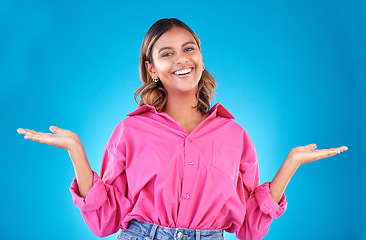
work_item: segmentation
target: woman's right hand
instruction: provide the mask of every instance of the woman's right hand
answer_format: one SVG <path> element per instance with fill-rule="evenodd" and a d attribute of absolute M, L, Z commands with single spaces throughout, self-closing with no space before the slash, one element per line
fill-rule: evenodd
<path fill-rule="evenodd" d="M 25 134 L 24 138 L 58 147 L 64 149 L 68 151 L 74 146 L 77 144 L 81 144 L 79 137 L 77 134 L 71 131 L 62 129 L 55 126 L 51 126 L 49 129 L 54 133 L 46 133 L 34 131 L 35 130 L 25 129 L 20 128 L 16 130 L 20 134 Z"/>
<path fill-rule="evenodd" d="M 16 130 L 20 134 L 25 134 L 24 138 L 62 148 L 68 151 L 74 167 L 79 190 L 80 196 L 85 198 L 93 185 L 93 173 L 91 169 L 83 147 L 79 138 L 77 134 L 71 131 L 62 129 L 52 125 L 49 129 L 54 133 L 48 133 L 38 132 L 33 130 L 20 128 Z"/>

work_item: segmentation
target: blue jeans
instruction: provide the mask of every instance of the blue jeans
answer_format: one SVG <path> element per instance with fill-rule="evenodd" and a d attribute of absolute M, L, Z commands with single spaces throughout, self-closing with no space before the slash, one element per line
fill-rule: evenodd
<path fill-rule="evenodd" d="M 213 230 L 200 230 L 181 228 L 170 228 L 147 222 L 144 222 L 134 219 L 130 221 L 127 229 L 122 229 L 121 232 L 117 238 L 117 240 L 223 240 L 223 229 Z"/>

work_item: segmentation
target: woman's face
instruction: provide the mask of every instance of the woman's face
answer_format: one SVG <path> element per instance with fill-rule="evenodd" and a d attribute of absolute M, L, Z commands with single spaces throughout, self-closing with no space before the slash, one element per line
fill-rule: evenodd
<path fill-rule="evenodd" d="M 190 32 L 183 28 L 173 25 L 172 28 L 165 32 L 155 43 L 152 48 L 152 53 L 153 65 L 147 61 L 145 63 L 147 69 L 153 79 L 159 78 L 167 91 L 169 97 L 173 94 L 184 94 L 191 93 L 195 94 L 198 86 L 198 83 L 201 78 L 204 66 L 202 60 L 202 56 L 196 41 Z"/>

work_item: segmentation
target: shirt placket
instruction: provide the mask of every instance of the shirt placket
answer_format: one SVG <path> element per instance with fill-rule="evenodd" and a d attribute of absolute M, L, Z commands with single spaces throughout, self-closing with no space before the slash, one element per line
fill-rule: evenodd
<path fill-rule="evenodd" d="M 183 174 L 182 189 L 180 199 L 181 197 L 178 218 L 178 222 L 185 224 L 183 225 L 189 224 L 189 219 L 192 217 L 187 215 L 192 212 L 192 204 L 194 204 L 196 196 L 194 190 L 197 184 L 196 178 L 197 174 L 198 167 L 197 162 L 197 157 L 195 157 L 196 154 L 194 150 L 195 139 L 189 134 L 184 140 L 184 150 L 183 167 L 184 165 Z"/>

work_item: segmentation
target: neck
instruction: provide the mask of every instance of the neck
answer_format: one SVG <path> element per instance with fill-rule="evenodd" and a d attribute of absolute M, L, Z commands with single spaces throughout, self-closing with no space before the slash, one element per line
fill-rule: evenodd
<path fill-rule="evenodd" d="M 164 111 L 168 114 L 179 124 L 185 128 L 188 133 L 191 131 L 201 122 L 207 117 L 207 114 L 203 114 L 198 109 L 193 107 L 196 106 L 198 101 L 195 96 L 179 96 L 175 95 L 170 97 L 168 93 L 168 100 Z"/>

